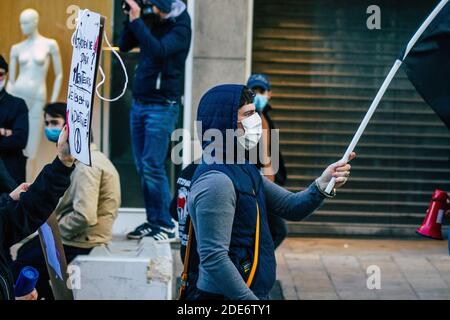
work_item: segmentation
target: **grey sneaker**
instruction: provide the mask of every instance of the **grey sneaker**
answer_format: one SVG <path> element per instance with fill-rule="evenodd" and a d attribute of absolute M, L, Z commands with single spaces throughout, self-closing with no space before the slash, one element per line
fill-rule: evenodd
<path fill-rule="evenodd" d="M 175 228 L 168 228 L 160 227 L 158 228 L 154 228 L 154 230 L 148 235 L 146 236 L 153 237 L 154 241 L 161 242 L 173 242 L 177 241 L 175 230 Z"/>

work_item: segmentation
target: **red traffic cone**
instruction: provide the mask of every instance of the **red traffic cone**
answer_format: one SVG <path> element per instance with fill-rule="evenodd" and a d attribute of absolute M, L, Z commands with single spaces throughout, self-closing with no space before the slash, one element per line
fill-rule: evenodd
<path fill-rule="evenodd" d="M 442 190 L 436 189 L 433 195 L 425 218 L 422 225 L 415 231 L 420 235 L 434 239 L 443 240 L 441 228 L 445 212 L 448 208 L 447 202 L 448 194 Z"/>

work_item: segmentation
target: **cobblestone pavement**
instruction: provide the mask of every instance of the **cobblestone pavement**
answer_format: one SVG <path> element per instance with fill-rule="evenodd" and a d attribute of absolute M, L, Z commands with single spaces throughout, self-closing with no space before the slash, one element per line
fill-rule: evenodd
<path fill-rule="evenodd" d="M 289 300 L 328 299 L 442 299 L 450 300 L 450 257 L 448 252 L 447 241 L 440 241 L 424 239 L 412 240 L 374 240 L 314 238 L 288 238 L 276 252 L 278 265 L 277 276 L 281 283 L 284 297 Z M 369 289 L 377 284 L 376 278 L 379 274 L 380 289 Z"/>

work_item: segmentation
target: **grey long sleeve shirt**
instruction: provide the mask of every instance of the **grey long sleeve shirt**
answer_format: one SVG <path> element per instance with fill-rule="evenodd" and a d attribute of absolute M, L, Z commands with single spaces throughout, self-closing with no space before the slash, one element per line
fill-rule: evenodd
<path fill-rule="evenodd" d="M 254 300 L 258 299 L 246 285 L 239 272 L 230 259 L 228 254 L 236 205 L 236 195 L 232 181 L 227 175 L 218 171 L 210 171 L 200 176 L 191 187 L 188 202 L 188 207 L 192 220 L 197 240 L 197 249 L 200 257 L 199 278 L 196 285 L 200 290 L 223 295 L 230 299 Z M 288 220 L 295 221 L 303 220 L 323 203 L 324 197 L 318 190 L 314 183 L 304 191 L 296 193 L 290 192 L 263 177 L 264 190 L 266 198 L 266 204 L 268 211 Z"/>

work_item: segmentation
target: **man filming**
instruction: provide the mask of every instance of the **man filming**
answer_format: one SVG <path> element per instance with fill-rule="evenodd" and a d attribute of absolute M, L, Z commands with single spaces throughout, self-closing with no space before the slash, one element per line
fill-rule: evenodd
<path fill-rule="evenodd" d="M 140 48 L 138 65 L 135 74 L 132 90 L 134 98 L 131 111 L 131 133 L 134 156 L 137 170 L 141 178 L 141 183 L 146 207 L 147 221 L 128 234 L 129 239 L 139 239 L 145 236 L 149 236 L 159 241 L 169 241 L 175 239 L 175 229 L 169 213 L 170 194 L 168 180 L 165 168 L 165 161 L 169 146 L 171 133 L 175 128 L 178 117 L 180 100 L 185 63 L 189 50 L 191 39 L 191 21 L 186 9 L 186 5 L 180 0 L 124 0 L 123 9 L 128 18 L 125 22 L 119 45 L 121 51 L 127 52 L 136 47 Z"/>

